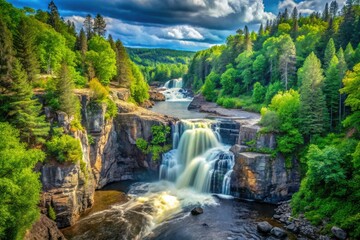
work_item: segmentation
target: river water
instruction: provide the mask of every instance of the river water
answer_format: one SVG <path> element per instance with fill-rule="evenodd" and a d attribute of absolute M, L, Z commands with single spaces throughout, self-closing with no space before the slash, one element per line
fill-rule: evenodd
<path fill-rule="evenodd" d="M 109 185 L 102 190 L 96 192 L 94 208 L 86 213 L 77 224 L 62 231 L 68 239 L 105 239 L 166 239 L 177 240 L 224 239 L 228 240 L 237 239 L 267 239 L 256 231 L 256 221 L 270 220 L 274 210 L 273 205 L 242 201 L 235 199 L 229 195 L 230 176 L 234 165 L 234 156 L 229 150 L 230 146 L 222 144 L 221 139 L 216 130 L 216 120 L 206 120 L 204 115 L 197 115 L 187 110 L 188 100 L 179 95 L 175 94 L 179 101 L 170 100 L 155 106 L 154 111 L 161 112 L 183 119 L 173 127 L 173 150 L 165 154 L 159 170 L 159 180 L 154 182 L 126 182 Z M 190 212 L 195 206 L 204 208 L 204 213 L 193 217 Z M 179 88 L 181 83 L 177 80 L 166 84 Z M 200 120 L 183 120 L 192 118 L 200 118 Z"/>

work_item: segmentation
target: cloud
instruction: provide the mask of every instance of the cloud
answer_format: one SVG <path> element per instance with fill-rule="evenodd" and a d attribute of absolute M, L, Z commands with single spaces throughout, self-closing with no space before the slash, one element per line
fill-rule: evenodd
<path fill-rule="evenodd" d="M 322 12 L 324 8 L 326 3 L 329 3 L 333 1 L 331 0 L 307 0 L 301 1 L 297 3 L 293 0 L 284 0 L 279 2 L 279 10 L 283 10 L 288 7 L 288 10 L 292 10 L 294 7 L 298 7 L 297 8 L 300 13 L 306 14 L 310 14 L 315 11 L 317 11 Z M 340 8 L 345 5 L 346 0 L 337 0 L 338 3 Z"/>

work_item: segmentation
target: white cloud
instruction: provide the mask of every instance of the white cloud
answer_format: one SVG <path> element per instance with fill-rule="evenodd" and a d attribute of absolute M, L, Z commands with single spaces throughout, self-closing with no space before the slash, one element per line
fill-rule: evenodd
<path fill-rule="evenodd" d="M 199 40 L 203 40 L 204 38 L 201 33 L 194 28 L 190 26 L 177 26 L 173 27 L 166 28 L 163 30 L 168 37 L 176 39 L 188 39 Z"/>
<path fill-rule="evenodd" d="M 300 13 L 307 14 L 309 14 L 315 11 L 317 11 L 322 12 L 324 8 L 326 3 L 329 3 L 333 1 L 331 0 L 305 0 L 298 3 L 297 3 L 293 0 L 284 0 L 279 2 L 279 10 L 283 10 L 286 8 L 291 11 L 294 7 L 298 7 L 297 8 Z M 340 8 L 342 8 L 347 0 L 337 0 L 337 4 L 338 3 Z"/>

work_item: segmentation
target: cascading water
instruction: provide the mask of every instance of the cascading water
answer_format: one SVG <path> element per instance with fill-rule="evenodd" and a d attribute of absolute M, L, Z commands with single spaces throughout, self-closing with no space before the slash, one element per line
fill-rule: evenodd
<path fill-rule="evenodd" d="M 164 85 L 165 90 L 161 92 L 165 95 L 166 101 L 191 101 L 192 99 L 188 97 L 187 92 L 186 90 L 182 88 L 183 86 L 183 79 L 181 78 L 177 79 L 174 79 L 167 81 Z"/>
<path fill-rule="evenodd" d="M 191 187 L 200 192 L 210 192 L 230 195 L 230 182 L 231 174 L 234 164 L 234 156 L 229 150 L 229 146 L 225 146 L 221 144 L 219 134 L 211 128 L 212 122 L 186 121 L 183 120 L 174 127 L 173 137 L 174 141 L 174 149 L 164 155 L 162 164 L 160 168 L 160 179 L 175 182 L 177 189 Z M 179 141 L 176 140 L 180 137 Z"/>

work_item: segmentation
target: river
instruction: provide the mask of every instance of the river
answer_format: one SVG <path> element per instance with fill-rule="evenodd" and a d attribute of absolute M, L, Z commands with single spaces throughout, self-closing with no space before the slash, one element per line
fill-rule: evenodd
<path fill-rule="evenodd" d="M 256 222 L 263 220 L 271 221 L 274 210 L 273 205 L 238 200 L 230 196 L 230 178 L 234 162 L 234 156 L 229 150 L 230 146 L 224 145 L 216 129 L 216 121 L 205 119 L 207 114 L 195 113 L 187 110 L 189 100 L 178 95 L 179 101 L 169 100 L 163 103 L 158 103 L 152 110 L 183 119 L 173 127 L 173 149 L 164 155 L 159 171 L 159 180 L 152 182 L 126 182 L 111 184 L 103 189 L 96 192 L 94 208 L 89 211 L 73 226 L 62 231 L 68 239 L 125 239 L 168 239 L 175 240 L 224 239 L 228 240 L 237 239 L 267 239 L 256 231 Z M 204 213 L 194 217 L 190 212 L 195 206 L 204 208 Z M 179 88 L 179 80 L 171 84 Z M 184 120 L 196 118 L 198 120 Z"/>

